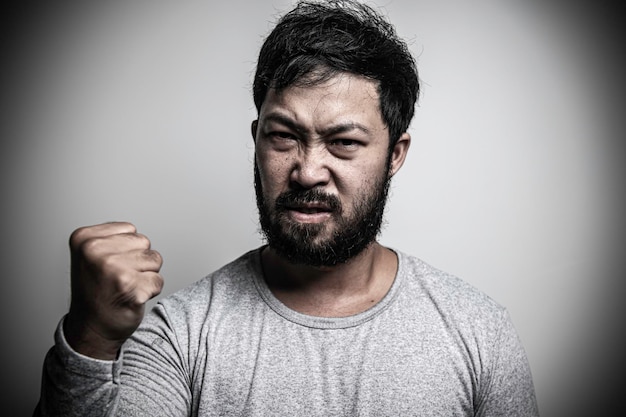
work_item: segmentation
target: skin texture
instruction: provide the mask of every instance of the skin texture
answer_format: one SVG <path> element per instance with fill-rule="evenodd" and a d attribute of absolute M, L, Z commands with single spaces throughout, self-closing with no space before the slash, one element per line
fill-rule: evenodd
<path fill-rule="evenodd" d="M 264 199 L 271 202 L 283 193 L 298 189 L 316 189 L 337 197 L 343 208 L 341 215 L 349 217 L 354 214 L 356 204 L 378 184 L 396 173 L 404 162 L 410 143 L 410 136 L 405 132 L 394 147 L 387 166 L 389 135 L 381 115 L 376 82 L 357 75 L 341 73 L 323 83 L 313 86 L 292 86 L 280 91 L 270 90 L 261 108 L 259 119 L 252 124 L 252 132 L 255 143 L 257 165 Z M 262 253 L 267 282 L 276 296 L 288 306 L 303 313 L 322 316 L 343 316 L 357 313 L 364 310 L 382 298 L 392 284 L 397 267 L 396 255 L 373 240 L 358 256 L 340 265 L 319 267 L 287 262 L 269 247 Z M 313 244 L 329 239 L 338 226 L 336 218 L 314 202 L 304 207 L 295 207 L 286 214 L 284 223 L 310 224 L 321 230 L 316 236 Z"/>

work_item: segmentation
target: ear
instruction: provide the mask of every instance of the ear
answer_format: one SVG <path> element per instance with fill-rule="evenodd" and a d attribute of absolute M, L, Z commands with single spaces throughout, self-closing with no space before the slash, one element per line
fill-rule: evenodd
<path fill-rule="evenodd" d="M 409 134 L 405 131 L 400 137 L 394 146 L 391 156 L 390 165 L 390 169 L 389 173 L 390 177 L 396 174 L 402 166 L 404 162 L 410 146 L 411 138 Z"/>
<path fill-rule="evenodd" d="M 251 131 L 252 137 L 254 142 L 256 142 L 256 137 L 258 126 L 258 120 L 254 120 L 251 124 Z"/>

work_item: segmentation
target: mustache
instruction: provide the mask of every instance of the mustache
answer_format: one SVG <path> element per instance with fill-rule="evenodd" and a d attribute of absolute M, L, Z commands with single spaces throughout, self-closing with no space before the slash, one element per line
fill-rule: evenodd
<path fill-rule="evenodd" d="M 332 211 L 340 214 L 342 210 L 342 206 L 338 197 L 332 194 L 326 193 L 318 189 L 308 189 L 304 190 L 293 190 L 282 193 L 276 198 L 275 205 L 277 211 L 284 211 L 291 207 L 302 204 L 311 203 L 318 203 L 326 205 Z"/>

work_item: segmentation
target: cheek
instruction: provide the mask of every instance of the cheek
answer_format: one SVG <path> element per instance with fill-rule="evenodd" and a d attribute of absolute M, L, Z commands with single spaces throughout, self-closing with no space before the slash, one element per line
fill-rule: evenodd
<path fill-rule="evenodd" d="M 388 174 L 384 163 L 378 164 L 367 165 L 364 169 L 352 171 L 350 175 L 344 176 L 344 180 L 341 190 L 341 198 L 344 204 L 344 208 L 352 211 L 355 205 L 358 205 L 371 198 L 372 196 L 388 178 Z"/>
<path fill-rule="evenodd" d="M 387 173 L 386 164 L 386 160 L 378 159 L 365 163 L 355 165 L 345 172 L 344 179 L 344 187 L 359 195 L 366 194 L 379 182 L 382 177 L 386 177 Z"/>
<path fill-rule="evenodd" d="M 355 205 L 360 204 L 364 197 L 370 193 L 374 185 L 374 179 L 369 177 L 373 174 L 367 171 L 353 171 L 342 176 L 340 180 L 337 180 L 338 195 L 341 201 L 346 214 L 349 215 L 353 212 Z"/>
<path fill-rule="evenodd" d="M 289 180 L 289 173 L 288 164 L 278 158 L 273 158 L 263 154 L 257 154 L 256 161 L 258 171 L 261 184 L 265 193 L 271 195 L 279 192 Z"/>

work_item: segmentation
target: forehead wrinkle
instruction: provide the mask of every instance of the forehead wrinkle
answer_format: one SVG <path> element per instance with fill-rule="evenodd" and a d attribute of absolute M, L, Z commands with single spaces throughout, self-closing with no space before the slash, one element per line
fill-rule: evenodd
<path fill-rule="evenodd" d="M 359 130 L 366 134 L 371 134 L 371 130 L 363 124 L 350 119 L 348 114 L 348 117 L 344 117 L 345 120 L 340 120 L 327 126 L 320 127 L 316 129 L 319 134 L 323 136 L 329 136 L 349 132 L 353 130 Z M 352 78 L 347 78 L 348 85 L 346 87 L 345 91 L 335 92 L 329 92 L 325 94 L 319 99 L 313 112 L 315 114 L 322 108 L 321 112 L 325 110 L 325 107 L 323 103 L 326 99 L 330 99 L 339 100 L 341 95 L 345 94 L 350 90 L 352 82 Z M 369 91 L 365 93 L 371 98 L 375 100 L 375 99 Z"/>
<path fill-rule="evenodd" d="M 275 105 L 261 118 L 268 122 L 275 122 L 302 134 L 317 134 L 323 136 L 345 133 L 356 130 L 362 132 L 367 135 L 371 135 L 378 131 L 378 126 L 364 123 L 360 120 L 363 115 L 364 106 L 369 107 L 370 103 L 355 104 L 354 100 L 360 98 L 363 102 L 371 100 L 376 112 L 377 119 L 383 124 L 379 127 L 384 130 L 387 128 L 381 113 L 377 87 L 376 83 L 368 78 L 341 73 L 318 85 L 305 87 L 301 86 L 293 86 L 288 89 L 276 90 L 270 89 L 268 96 L 273 95 Z M 292 108 L 286 95 L 294 93 L 298 96 L 297 90 L 317 90 L 319 94 L 316 101 L 302 116 L 308 115 L 312 119 L 300 120 L 299 110 Z M 359 88 L 354 92 L 356 81 L 366 81 L 364 88 Z M 336 100 L 337 104 L 330 104 Z M 355 97 L 349 98 L 352 93 Z M 339 89 L 333 89 L 336 85 Z M 338 86 L 343 83 L 343 87 Z M 300 102 L 296 98 L 296 103 Z M 309 122 L 314 124 L 309 126 Z M 366 122 L 370 121 L 369 117 Z"/>
<path fill-rule="evenodd" d="M 359 130 L 368 135 L 371 133 L 370 129 L 363 125 L 357 122 L 351 121 L 347 121 L 343 122 L 340 122 L 334 125 L 329 126 L 321 129 L 319 133 L 324 136 L 329 136 L 338 134 L 345 133 L 355 130 Z"/>
<path fill-rule="evenodd" d="M 363 124 L 350 120 L 338 122 L 329 126 L 316 129 L 319 134 L 323 136 L 329 136 L 349 132 L 354 130 L 358 130 L 366 134 L 371 134 L 371 130 Z M 289 116 L 278 111 L 272 111 L 263 117 L 264 121 L 269 122 L 277 122 L 291 129 L 300 133 L 308 132 L 308 129 L 301 125 Z"/>

